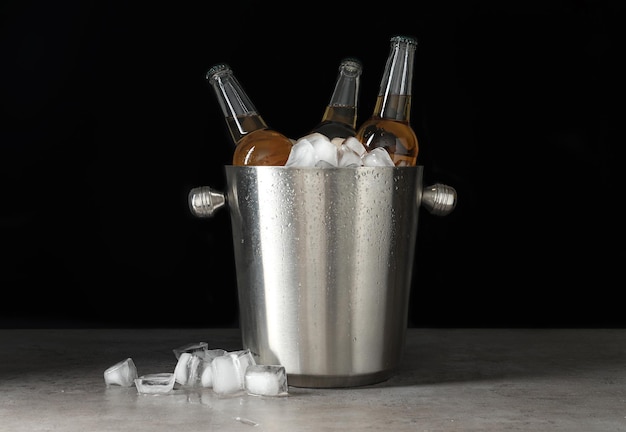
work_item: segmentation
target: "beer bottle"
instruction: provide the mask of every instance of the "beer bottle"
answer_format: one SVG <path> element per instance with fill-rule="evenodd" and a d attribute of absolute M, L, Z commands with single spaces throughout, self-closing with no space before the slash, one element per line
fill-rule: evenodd
<path fill-rule="evenodd" d="M 362 64 L 360 60 L 352 57 L 348 57 L 341 60 L 339 67 L 339 71 L 335 83 L 334 90 L 320 122 L 311 131 L 311 133 L 318 132 L 326 136 L 331 140 L 334 138 L 345 138 L 356 135 L 357 109 L 360 86 L 360 78 L 362 71 Z"/>
<path fill-rule="evenodd" d="M 358 128 L 356 137 L 370 150 L 381 146 L 388 151 L 396 166 L 415 166 L 417 162 L 418 150 L 418 141 L 415 132 L 410 123 L 410 117 L 414 55 L 418 40 L 409 36 L 395 36 L 390 39 L 390 49 L 380 86 L 373 114 Z"/>
<path fill-rule="evenodd" d="M 225 116 L 225 120 L 235 147 L 231 164 L 241 166 L 255 166 L 259 165 L 274 166 L 281 166 L 285 164 L 289 156 L 292 146 L 292 141 L 280 132 L 269 128 L 234 75 L 230 66 L 224 63 L 213 65 L 208 71 L 205 77 L 214 90 L 218 101 Z"/>

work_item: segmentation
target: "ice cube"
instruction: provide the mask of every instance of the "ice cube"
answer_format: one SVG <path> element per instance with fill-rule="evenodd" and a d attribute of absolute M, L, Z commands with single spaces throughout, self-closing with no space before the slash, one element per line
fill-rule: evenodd
<path fill-rule="evenodd" d="M 104 372 L 104 378 L 106 386 L 117 385 L 124 387 L 129 387 L 133 385 L 134 381 L 137 377 L 137 372 L 135 364 L 131 358 L 127 358 L 106 369 Z"/>
<path fill-rule="evenodd" d="M 351 149 L 342 144 L 342 148 L 340 149 L 340 153 L 338 167 L 358 167 L 363 165 L 363 163 L 360 155 Z"/>
<path fill-rule="evenodd" d="M 245 349 L 243 350 L 233 351 L 228 354 L 236 358 L 238 362 L 238 368 L 240 375 L 242 386 L 242 390 L 244 381 L 245 373 L 248 366 L 256 364 L 256 362 L 249 349 Z"/>
<path fill-rule="evenodd" d="M 204 360 L 204 355 L 199 355 L 195 353 L 183 352 L 180 355 L 174 371 L 175 381 L 184 386 L 195 386 L 199 384 Z"/>
<path fill-rule="evenodd" d="M 212 363 L 214 358 L 225 355 L 228 351 L 221 349 L 211 349 L 206 352 L 204 357 L 200 379 L 200 385 L 203 387 L 213 387 L 213 382 Z"/>
<path fill-rule="evenodd" d="M 290 154 L 285 166 L 302 167 L 334 167 L 338 166 L 339 150 L 339 146 L 336 142 L 332 142 L 327 136 L 316 132 L 300 137 L 292 147 Z"/>
<path fill-rule="evenodd" d="M 367 151 L 364 145 L 355 137 L 346 137 L 341 144 L 345 148 L 350 149 L 361 157 L 365 155 Z"/>
<path fill-rule="evenodd" d="M 224 355 L 220 356 L 214 358 L 211 365 L 212 371 L 213 391 L 221 395 L 228 395 L 238 393 L 244 390 L 244 378 L 247 367 L 256 363 L 249 349 L 241 350 L 228 352 Z"/>
<path fill-rule="evenodd" d="M 383 148 L 376 148 L 368 152 L 364 145 L 356 137 L 338 138 L 330 139 L 324 135 L 316 132 L 299 138 L 294 144 L 287 162 L 284 166 L 329 168 L 334 167 L 353 167 L 366 166 L 370 167 L 389 166 L 394 167 L 395 165 L 388 152 Z"/>
<path fill-rule="evenodd" d="M 185 352 L 189 353 L 204 352 L 208 349 L 208 343 L 204 342 L 194 342 L 181 346 L 177 348 L 173 349 L 174 354 L 176 357 L 176 359 L 179 359 L 181 353 Z"/>
<path fill-rule="evenodd" d="M 225 355 L 228 351 L 221 349 L 209 349 L 202 351 L 196 351 L 191 353 L 187 352 L 181 353 L 174 371 L 176 382 L 184 386 L 193 386 L 212 387 L 212 372 L 211 365 L 214 358 L 220 356 Z"/>
<path fill-rule="evenodd" d="M 383 166 L 395 166 L 395 165 L 389 154 L 383 147 L 378 147 L 373 149 L 367 153 L 362 157 L 363 165 L 368 167 Z"/>
<path fill-rule="evenodd" d="M 159 394 L 166 393 L 172 390 L 175 382 L 175 373 L 157 373 L 155 374 L 149 374 L 138 377 L 134 381 L 137 389 L 139 393 L 150 394 Z"/>
<path fill-rule="evenodd" d="M 338 166 L 339 149 L 337 145 L 332 142 L 328 137 L 320 133 L 313 133 L 305 136 L 311 143 L 315 151 L 318 162 L 323 161 L 330 166 L 334 167 Z M 317 162 L 315 166 L 319 166 Z"/>
<path fill-rule="evenodd" d="M 222 394 L 232 394 L 241 391 L 242 385 L 236 359 L 229 355 L 223 355 L 215 358 L 211 364 L 213 383 L 212 388 L 215 393 Z"/>
<path fill-rule="evenodd" d="M 248 366 L 245 375 L 245 379 L 244 383 L 245 389 L 250 395 L 275 396 L 284 395 L 288 393 L 288 387 L 286 371 L 284 366 L 280 365 L 260 365 L 257 364 Z"/>
<path fill-rule="evenodd" d="M 314 167 L 318 160 L 319 160 L 316 155 L 315 149 L 310 141 L 306 139 L 299 139 L 292 147 L 288 159 L 285 164 L 285 166 L 300 167 Z"/>

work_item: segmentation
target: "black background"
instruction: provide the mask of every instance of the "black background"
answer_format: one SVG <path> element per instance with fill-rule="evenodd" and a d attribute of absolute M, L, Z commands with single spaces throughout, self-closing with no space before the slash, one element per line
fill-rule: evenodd
<path fill-rule="evenodd" d="M 2 117 L 0 161 L 1 327 L 237 327 L 235 270 L 228 211 L 220 211 L 207 221 L 190 215 L 186 195 L 195 186 L 224 187 L 223 165 L 229 163 L 232 149 L 216 99 L 203 76 L 213 63 L 228 62 L 269 125 L 296 139 L 319 121 L 328 101 L 340 58 L 353 55 L 364 61 L 359 116 L 362 122 L 372 111 L 391 36 L 406 33 L 418 37 L 413 90 L 412 123 L 418 134 L 425 184 L 441 182 L 457 189 L 458 205 L 450 215 L 440 218 L 420 209 L 409 320 L 412 327 L 624 327 L 622 212 L 616 146 L 624 143 L 617 129 L 619 66 L 618 30 L 623 24 L 623 6 L 618 1 L 464 2 L 302 2 L 281 4 L 253 1 L 213 2 L 11 1 L 2 3 L 0 90 Z"/>

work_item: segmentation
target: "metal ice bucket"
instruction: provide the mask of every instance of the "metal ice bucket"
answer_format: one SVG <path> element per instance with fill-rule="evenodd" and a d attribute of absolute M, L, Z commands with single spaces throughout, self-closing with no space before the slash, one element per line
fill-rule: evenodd
<path fill-rule="evenodd" d="M 224 205 L 230 209 L 237 280 L 240 327 L 244 348 L 250 348 L 258 364 L 282 364 L 286 369 L 289 385 L 300 387 L 348 387 L 372 384 L 388 379 L 399 363 L 404 348 L 419 208 L 422 204 L 434 215 L 447 215 L 456 205 L 456 193 L 453 188 L 439 184 L 422 189 L 422 167 L 297 168 L 291 167 L 242 167 L 226 165 L 227 190 L 225 194 L 206 187 L 193 188 L 189 194 L 190 210 L 198 217 L 208 217 Z"/>

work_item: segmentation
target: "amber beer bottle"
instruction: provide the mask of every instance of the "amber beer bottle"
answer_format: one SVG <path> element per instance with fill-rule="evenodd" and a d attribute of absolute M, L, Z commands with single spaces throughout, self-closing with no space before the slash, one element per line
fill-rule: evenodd
<path fill-rule="evenodd" d="M 410 115 L 412 91 L 412 81 L 414 61 L 414 55 L 418 40 L 409 36 L 395 36 L 390 39 L 390 49 L 380 86 L 373 114 L 358 128 L 356 136 L 370 151 L 378 147 L 383 147 L 388 151 L 396 166 L 416 166 L 419 147 L 416 134 L 410 123 Z"/>
<path fill-rule="evenodd" d="M 211 67 L 206 74 L 206 78 L 214 90 L 218 101 L 225 116 L 226 123 L 235 146 L 233 155 L 232 164 L 240 166 L 281 166 L 285 164 L 289 156 L 293 143 L 288 137 L 277 131 L 269 128 L 234 75 L 230 66 L 224 63 L 220 63 Z"/>
<path fill-rule="evenodd" d="M 311 131 L 311 133 L 318 132 L 326 136 L 330 139 L 337 138 L 346 138 L 350 136 L 356 136 L 356 129 L 358 105 L 358 100 L 360 88 L 360 79 L 362 72 L 362 64 L 360 60 L 352 57 L 348 57 L 341 60 L 333 92 L 320 122 Z"/>

